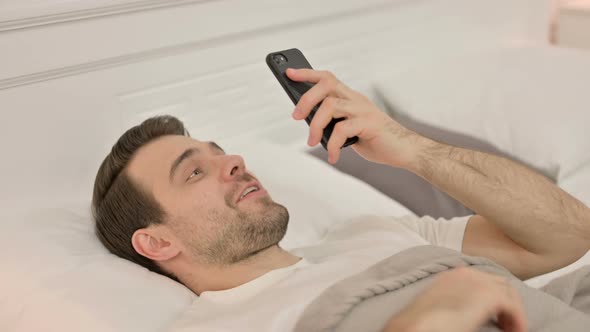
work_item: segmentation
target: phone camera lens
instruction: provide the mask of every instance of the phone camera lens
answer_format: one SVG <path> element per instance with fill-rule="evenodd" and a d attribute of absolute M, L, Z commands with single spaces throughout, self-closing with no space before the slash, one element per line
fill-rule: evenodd
<path fill-rule="evenodd" d="M 279 65 L 286 63 L 287 61 L 286 57 L 282 54 L 275 54 L 274 56 L 273 54 L 273 59 L 276 64 Z"/>

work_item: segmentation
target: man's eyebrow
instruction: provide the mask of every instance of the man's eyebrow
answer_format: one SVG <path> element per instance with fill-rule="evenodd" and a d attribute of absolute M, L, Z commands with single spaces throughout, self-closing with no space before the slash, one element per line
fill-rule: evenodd
<path fill-rule="evenodd" d="M 170 171 L 169 177 L 171 183 L 175 172 L 181 163 L 185 160 L 189 158 L 196 153 L 200 152 L 201 151 L 197 148 L 193 147 L 193 148 L 186 149 L 180 156 L 176 158 L 172 164 Z"/>
<path fill-rule="evenodd" d="M 207 143 L 209 144 L 209 145 L 213 150 L 217 150 L 222 152 L 225 153 L 225 151 L 215 142 L 211 141 Z"/>

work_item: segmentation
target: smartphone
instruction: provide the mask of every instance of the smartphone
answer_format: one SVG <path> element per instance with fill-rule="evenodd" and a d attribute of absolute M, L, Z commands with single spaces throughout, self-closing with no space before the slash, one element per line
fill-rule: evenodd
<path fill-rule="evenodd" d="M 266 62 L 272 72 L 292 101 L 296 105 L 303 94 L 309 90 L 315 84 L 304 82 L 297 82 L 293 81 L 286 76 L 286 68 L 306 68 L 313 69 L 301 51 L 295 48 L 271 53 L 266 56 Z M 336 118 L 331 120 L 329 124 L 324 128 L 321 143 L 323 147 L 327 150 L 327 145 L 333 130 L 336 123 L 346 118 Z M 305 120 L 309 126 L 313 118 L 321 104 L 321 102 L 315 106 Z M 347 138 L 345 143 L 341 148 L 354 144 L 358 141 L 358 137 Z"/>

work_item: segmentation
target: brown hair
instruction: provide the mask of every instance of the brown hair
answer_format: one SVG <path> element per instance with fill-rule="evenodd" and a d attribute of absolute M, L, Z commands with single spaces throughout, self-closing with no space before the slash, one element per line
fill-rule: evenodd
<path fill-rule="evenodd" d="M 96 223 L 95 228 L 98 238 L 111 253 L 145 267 L 152 271 L 178 281 L 176 277 L 163 269 L 154 261 L 137 253 L 133 247 L 131 241 L 132 236 L 136 230 L 147 227 L 153 224 L 161 224 L 164 220 L 164 211 L 153 195 L 143 189 L 130 178 L 125 170 L 130 160 L 138 149 L 154 139 L 166 135 L 181 135 L 190 136 L 183 123 L 173 116 L 157 116 L 148 119 L 126 131 L 118 140 L 102 163 L 95 179 L 92 203 L 92 211 Z"/>

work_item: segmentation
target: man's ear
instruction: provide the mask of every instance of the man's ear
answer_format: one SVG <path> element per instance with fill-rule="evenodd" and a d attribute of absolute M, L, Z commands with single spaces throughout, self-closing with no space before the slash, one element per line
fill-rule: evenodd
<path fill-rule="evenodd" d="M 131 241 L 136 252 L 143 256 L 155 261 L 165 261 L 173 258 L 180 253 L 180 249 L 172 242 L 167 233 L 159 229 L 152 227 L 139 229 L 134 232 Z"/>

